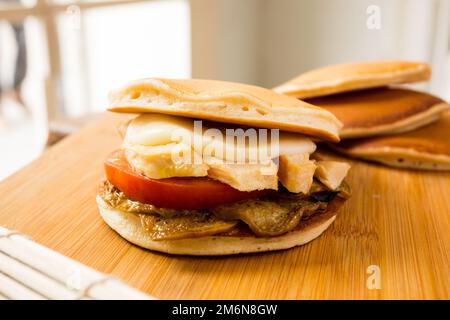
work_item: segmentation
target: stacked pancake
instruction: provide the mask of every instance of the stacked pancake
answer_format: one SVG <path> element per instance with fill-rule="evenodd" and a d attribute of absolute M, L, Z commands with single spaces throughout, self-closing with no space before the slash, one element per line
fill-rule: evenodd
<path fill-rule="evenodd" d="M 314 70 L 303 74 L 275 88 L 275 91 L 298 98 L 332 112 L 344 125 L 339 134 L 343 142 L 331 146 L 346 155 L 397 167 L 430 170 L 450 170 L 450 123 L 449 104 L 439 98 L 427 93 L 399 87 L 400 84 L 429 80 L 431 69 L 424 63 L 397 61 L 385 61 L 336 65 Z"/>

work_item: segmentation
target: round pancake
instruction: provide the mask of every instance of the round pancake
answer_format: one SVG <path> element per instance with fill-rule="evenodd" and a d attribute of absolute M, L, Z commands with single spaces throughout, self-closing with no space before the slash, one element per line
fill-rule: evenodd
<path fill-rule="evenodd" d="M 301 99 L 323 96 L 338 93 L 350 91 L 384 86 L 402 83 L 409 83 L 427 80 L 430 78 L 431 71 L 428 65 L 423 63 L 403 61 L 377 61 L 373 62 L 367 62 L 333 65 L 316 69 L 300 75 L 275 88 L 273 90 Z"/>
<path fill-rule="evenodd" d="M 337 210 L 343 202 L 337 201 L 333 203 L 334 199 L 329 205 L 329 209 L 322 213 L 313 215 L 311 218 L 301 223 L 293 230 L 281 236 L 269 237 L 257 237 L 252 234 L 246 233 L 239 233 L 231 235 L 220 235 L 174 240 L 162 240 L 156 241 L 151 239 L 142 226 L 138 215 L 117 210 L 109 206 L 97 195 L 97 202 L 101 216 L 109 226 L 125 239 L 141 247 L 160 252 L 182 255 L 211 256 L 261 252 L 286 249 L 305 244 L 321 235 L 332 223 L 335 219 Z"/>
<path fill-rule="evenodd" d="M 396 167 L 430 170 L 450 170 L 450 113 L 446 113 L 441 119 L 434 123 L 414 131 L 390 136 L 376 137 L 351 140 L 331 146 L 346 155 L 377 162 Z"/>
<path fill-rule="evenodd" d="M 338 131 L 342 125 L 332 114 L 325 110 L 288 96 L 264 88 L 237 83 L 209 80 L 199 80 L 191 79 L 185 80 L 149 78 L 135 81 L 118 90 L 110 92 L 110 105 L 108 110 L 116 112 L 144 113 L 148 112 L 168 114 L 227 123 L 234 123 L 249 126 L 272 128 L 309 135 L 332 141 L 339 141 Z"/>
<path fill-rule="evenodd" d="M 331 112 L 343 123 L 343 127 L 340 132 L 341 139 L 362 137 L 391 134 L 410 131 L 435 121 L 446 111 L 450 109 L 450 105 L 438 98 L 430 94 L 406 89 L 386 88 L 371 89 L 345 93 L 324 97 L 308 99 L 307 102 L 323 108 Z"/>

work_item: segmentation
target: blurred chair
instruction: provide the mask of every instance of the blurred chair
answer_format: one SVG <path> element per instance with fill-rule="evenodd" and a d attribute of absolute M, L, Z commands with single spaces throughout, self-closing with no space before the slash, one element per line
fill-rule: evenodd
<path fill-rule="evenodd" d="M 47 66 L 44 76 L 45 81 L 43 85 L 45 104 L 45 110 L 48 126 L 48 136 L 46 146 L 50 147 L 68 135 L 77 131 L 84 125 L 99 116 L 95 114 L 78 117 L 69 117 L 65 109 L 66 98 L 63 97 L 63 81 L 60 37 L 58 33 L 58 19 L 63 16 L 75 18 L 81 24 L 83 10 L 97 9 L 149 1 L 147 0 L 106 0 L 102 1 L 90 0 L 74 0 L 68 3 L 46 0 L 38 0 L 33 4 L 26 4 L 19 0 L 0 0 L 0 20 L 5 22 L 11 26 L 14 34 L 14 39 L 17 45 L 14 73 L 11 77 L 11 84 L 6 86 L 0 86 L 0 98 L 7 96 L 15 101 L 27 110 L 22 94 L 22 84 L 27 74 L 27 46 L 25 39 L 24 20 L 31 16 L 40 22 L 43 33 L 43 47 L 47 55 L 42 63 Z M 37 106 L 33 105 L 33 111 Z"/>
<path fill-rule="evenodd" d="M 27 47 L 25 38 L 24 27 L 23 21 L 18 21 L 14 22 L 9 22 L 13 30 L 14 36 L 17 46 L 17 51 L 14 70 L 13 81 L 11 88 L 5 87 L 0 82 L 0 99 L 7 93 L 8 89 L 12 89 L 10 96 L 21 106 L 26 109 L 26 106 L 22 97 L 22 84 L 26 76 L 27 70 Z M 21 5 L 21 0 L 0 0 L 0 4 L 17 5 Z M 1 80 L 1 73 L 0 78 Z"/>

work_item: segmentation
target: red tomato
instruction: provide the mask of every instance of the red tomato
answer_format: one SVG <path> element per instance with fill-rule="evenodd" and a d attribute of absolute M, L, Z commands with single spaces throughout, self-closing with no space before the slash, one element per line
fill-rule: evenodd
<path fill-rule="evenodd" d="M 122 151 L 119 150 L 112 153 L 105 162 L 105 170 L 107 180 L 120 190 L 130 199 L 144 203 L 151 204 L 161 208 L 181 209 L 191 210 L 196 209 L 209 208 L 225 204 L 258 197 L 271 192 L 270 190 L 243 192 L 233 188 L 228 185 L 206 177 L 187 177 L 156 179 L 149 178 L 139 173 L 133 172 Z"/>

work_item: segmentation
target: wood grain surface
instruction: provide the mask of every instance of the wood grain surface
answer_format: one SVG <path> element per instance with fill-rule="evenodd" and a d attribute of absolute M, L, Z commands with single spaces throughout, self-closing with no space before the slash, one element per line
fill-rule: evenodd
<path fill-rule="evenodd" d="M 399 170 L 361 162 L 352 162 L 353 167 L 348 181 L 353 188 L 353 196 L 340 212 L 335 223 L 318 239 L 301 247 L 279 252 L 211 258 L 173 256 L 146 251 L 128 243 L 109 228 L 99 216 L 95 200 L 98 185 L 103 176 L 103 160 L 113 150 L 120 146 L 121 140 L 117 132 L 117 124 L 129 116 L 108 115 L 64 140 L 46 152 L 42 157 L 0 184 L 0 225 L 26 233 L 38 242 L 103 272 L 111 273 L 133 286 L 159 298 L 218 299 L 345 299 L 349 298 L 384 299 L 450 299 L 450 173 L 440 173 Z M 372 265 L 379 266 L 381 289 L 369 289 L 367 268 Z"/>

